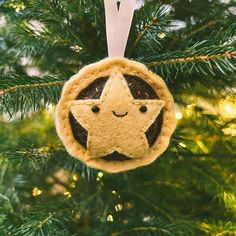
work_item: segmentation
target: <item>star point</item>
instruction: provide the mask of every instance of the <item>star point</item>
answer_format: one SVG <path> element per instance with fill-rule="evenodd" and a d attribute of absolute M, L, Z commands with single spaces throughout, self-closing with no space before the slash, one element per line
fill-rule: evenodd
<path fill-rule="evenodd" d="M 70 109 L 73 115 L 76 119 L 88 132 L 87 145 L 87 149 L 93 157 L 102 157 L 116 151 L 133 158 L 140 158 L 146 155 L 149 149 L 148 142 L 145 133 L 159 114 L 165 103 L 163 100 L 154 99 L 150 100 L 137 100 L 133 98 L 127 83 L 125 79 L 119 70 L 115 69 L 111 74 L 105 85 L 100 99 L 82 100 L 71 102 Z M 93 109 L 94 105 L 98 108 Z M 146 107 L 142 109 L 141 107 Z"/>

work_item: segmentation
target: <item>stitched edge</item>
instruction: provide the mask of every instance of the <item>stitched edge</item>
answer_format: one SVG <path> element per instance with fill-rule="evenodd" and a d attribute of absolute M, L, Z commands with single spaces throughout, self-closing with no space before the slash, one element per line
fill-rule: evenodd
<path fill-rule="evenodd" d="M 134 71 L 136 75 L 137 73 L 138 72 L 133 70 L 131 71 L 128 67 L 129 71 L 130 72 Z M 143 80 L 143 73 L 141 77 Z M 95 73 L 92 73 L 93 76 Z M 99 70 L 98 74 L 100 72 Z M 126 70 L 127 72 L 127 67 Z M 140 72 L 139 74 L 141 74 Z M 96 72 L 96 74 L 97 74 L 97 73 Z M 77 85 L 78 85 L 78 84 L 77 83 Z M 156 86 L 155 85 L 155 87 L 156 87 Z"/>
<path fill-rule="evenodd" d="M 149 164 L 155 160 L 158 156 L 164 152 L 168 145 L 171 135 L 175 129 L 176 123 L 174 115 L 173 100 L 172 96 L 169 92 L 163 80 L 157 75 L 150 71 L 143 65 L 137 62 L 129 60 L 125 58 L 113 58 L 111 59 L 105 59 L 99 62 L 86 66 L 77 74 L 72 77 L 65 85 L 63 89 L 62 96 L 57 106 L 56 113 L 56 126 L 58 134 L 62 140 L 68 151 L 71 155 L 85 162 L 90 166 L 95 168 L 99 168 L 109 172 L 117 172 L 132 169 L 141 166 Z M 124 162 L 111 161 L 109 163 L 99 158 L 94 161 L 87 161 L 89 153 L 84 148 L 73 139 L 67 116 L 68 112 L 64 107 L 66 101 L 73 99 L 80 91 L 93 81 L 95 80 L 97 75 L 100 74 L 107 75 L 111 73 L 111 69 L 116 67 L 120 69 L 122 74 L 131 74 L 138 76 L 142 79 L 150 84 L 162 100 L 166 101 L 164 113 L 164 120 L 161 132 L 159 137 L 155 143 L 150 149 L 149 153 L 143 158 L 138 158 Z"/>

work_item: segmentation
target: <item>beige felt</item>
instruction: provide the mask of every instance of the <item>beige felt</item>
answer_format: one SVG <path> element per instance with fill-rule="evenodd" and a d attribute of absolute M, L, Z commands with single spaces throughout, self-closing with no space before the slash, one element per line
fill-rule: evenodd
<path fill-rule="evenodd" d="M 77 74 L 72 77 L 64 86 L 61 98 L 57 106 L 56 117 L 56 125 L 58 133 L 69 153 L 73 156 L 81 160 L 91 167 L 102 169 L 109 172 L 117 172 L 131 169 L 151 163 L 166 149 L 169 143 L 170 137 L 175 127 L 175 122 L 173 104 L 173 99 L 162 79 L 148 70 L 144 65 L 124 58 L 109 58 L 85 67 Z M 137 76 L 141 78 L 151 85 L 156 92 L 160 100 L 135 100 L 130 92 L 126 80 L 122 77 L 123 73 Z M 76 98 L 81 91 L 98 78 L 106 76 L 110 76 L 104 88 L 100 99 L 94 100 L 76 100 Z M 84 128 L 88 131 L 87 150 L 74 139 L 69 121 L 69 114 L 70 110 Z M 163 126 L 160 134 L 157 140 L 150 149 L 144 132 L 149 128 L 160 112 L 164 105 L 164 115 Z M 107 161 L 99 158 L 114 151 L 118 151 L 134 159 L 123 161 Z M 147 106 L 147 113 L 141 113 L 138 109 L 143 105 Z M 92 113 L 91 108 L 95 105 L 101 109 L 98 113 Z M 113 114 L 113 110 L 118 115 L 128 114 L 123 117 L 118 117 Z"/>
<path fill-rule="evenodd" d="M 103 90 L 100 100 L 88 100 L 72 101 L 70 104 L 72 113 L 77 120 L 88 132 L 87 148 L 92 158 L 96 158 L 104 156 L 116 151 L 133 158 L 143 158 L 148 152 L 149 147 L 145 133 L 152 123 L 153 123 L 163 107 L 165 102 L 161 100 L 134 100 L 127 83 L 122 74 L 117 69 L 112 72 L 110 77 Z M 95 105 L 99 107 L 100 111 L 97 113 L 93 113 L 91 109 Z M 143 113 L 139 111 L 140 107 L 145 105 L 147 108 L 147 112 Z"/>

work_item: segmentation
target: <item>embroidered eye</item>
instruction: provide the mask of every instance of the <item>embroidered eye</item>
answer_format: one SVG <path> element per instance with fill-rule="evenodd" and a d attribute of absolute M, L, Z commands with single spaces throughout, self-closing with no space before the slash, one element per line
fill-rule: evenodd
<path fill-rule="evenodd" d="M 141 106 L 140 109 L 139 109 L 141 113 L 145 113 L 147 111 L 147 107 L 145 106 Z"/>
<path fill-rule="evenodd" d="M 91 112 L 97 113 L 101 110 L 100 109 L 98 106 L 93 106 L 91 110 L 93 111 Z"/>

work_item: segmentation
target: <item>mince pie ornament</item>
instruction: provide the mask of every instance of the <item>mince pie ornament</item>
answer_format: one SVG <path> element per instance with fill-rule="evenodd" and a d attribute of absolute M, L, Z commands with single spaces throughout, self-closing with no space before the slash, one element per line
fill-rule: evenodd
<path fill-rule="evenodd" d="M 68 152 L 76 158 L 82 161 L 91 167 L 102 169 L 108 172 L 118 172 L 132 169 L 149 164 L 165 151 L 168 146 L 170 139 L 175 127 L 174 106 L 173 99 L 164 82 L 161 78 L 150 71 L 143 65 L 137 62 L 122 57 L 125 47 L 132 18 L 135 0 L 128 0 L 122 1 L 118 12 L 113 0 L 105 0 L 108 47 L 110 57 L 99 62 L 86 66 L 77 74 L 72 77 L 64 86 L 60 100 L 57 106 L 56 115 L 56 125 L 57 131 Z M 123 41 L 115 36 L 118 29 L 120 29 Z M 117 27 L 112 27 L 108 22 L 112 22 Z M 111 9 L 116 9 L 115 13 L 111 14 Z M 125 15 L 126 21 L 122 21 Z M 126 22 L 130 22 L 128 27 Z M 113 20 L 116 16 L 116 22 Z"/>

